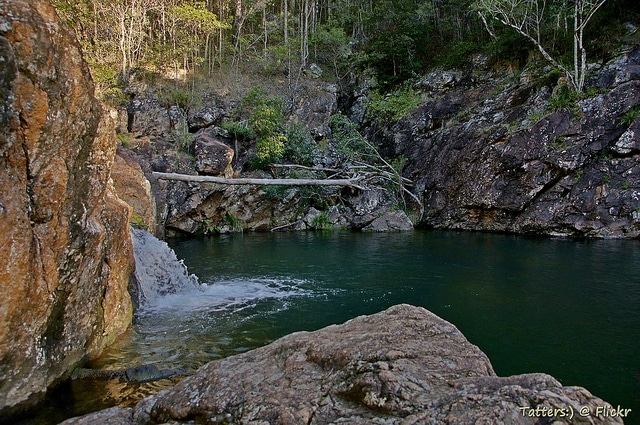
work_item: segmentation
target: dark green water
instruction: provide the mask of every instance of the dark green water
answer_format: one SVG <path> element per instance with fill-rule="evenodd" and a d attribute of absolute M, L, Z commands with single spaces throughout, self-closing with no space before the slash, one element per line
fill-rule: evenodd
<path fill-rule="evenodd" d="M 532 372 L 550 373 L 566 385 L 580 385 L 614 405 L 634 409 L 625 423 L 640 423 L 640 243 L 636 241 L 603 240 L 583 241 L 475 233 L 427 232 L 385 234 L 364 234 L 344 232 L 245 234 L 204 239 L 174 240 L 170 244 L 205 287 L 201 290 L 169 296 L 138 318 L 133 330 L 93 366 L 113 369 L 141 363 L 154 363 L 161 367 L 184 367 L 193 370 L 207 361 L 254 348 L 297 330 L 313 330 L 363 314 L 372 314 L 400 302 L 426 307 L 455 325 L 488 355 L 500 376 Z M 171 383 L 161 382 L 135 386 L 114 382 L 93 391 L 102 392 L 100 398 L 83 388 L 75 388 L 77 410 L 88 404 L 95 408 L 115 403 L 132 404 L 137 398 Z"/>

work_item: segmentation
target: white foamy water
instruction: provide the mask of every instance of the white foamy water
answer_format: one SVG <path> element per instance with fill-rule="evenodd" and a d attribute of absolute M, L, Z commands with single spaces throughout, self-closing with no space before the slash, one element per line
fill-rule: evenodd
<path fill-rule="evenodd" d="M 212 312 L 237 311 L 254 306 L 257 302 L 265 300 L 281 300 L 291 297 L 309 296 L 312 292 L 302 287 L 306 282 L 298 279 L 278 278 L 268 278 L 237 278 L 215 281 L 193 288 L 189 288 L 157 298 L 154 303 L 145 307 L 145 313 L 174 312 L 189 312 L 189 314 L 205 311 Z"/>
<path fill-rule="evenodd" d="M 165 243 L 144 230 L 131 228 L 131 233 L 136 267 L 135 276 L 138 282 L 138 288 L 137 301 L 140 308 L 145 308 L 156 303 L 163 296 L 187 291 L 191 292 L 200 289 L 197 277 L 189 273 L 182 260 L 178 260 L 174 251 Z"/>
<path fill-rule="evenodd" d="M 235 311 L 251 307 L 261 300 L 278 300 L 290 297 L 310 295 L 310 291 L 303 289 L 304 280 L 286 278 L 259 277 L 222 279 L 200 284 L 196 276 L 189 273 L 183 261 L 178 259 L 174 251 L 165 243 L 144 230 L 132 228 L 131 233 L 136 264 L 135 276 L 138 282 L 138 298 L 139 312 L 144 314 L 164 312 L 189 314 L 204 311 L 212 312 Z"/>

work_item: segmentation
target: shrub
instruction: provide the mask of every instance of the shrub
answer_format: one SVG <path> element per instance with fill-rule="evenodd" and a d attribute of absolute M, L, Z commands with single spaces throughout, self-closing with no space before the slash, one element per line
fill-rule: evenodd
<path fill-rule="evenodd" d="M 312 219 L 312 227 L 317 230 L 323 230 L 328 229 L 331 227 L 331 223 L 329 219 L 326 211 L 324 211 Z"/>
<path fill-rule="evenodd" d="M 333 138 L 337 143 L 337 151 L 342 160 L 350 160 L 357 157 L 360 158 L 364 156 L 370 157 L 375 155 L 374 149 L 368 143 L 362 135 L 357 131 L 357 126 L 344 115 L 339 112 L 336 114 L 332 115 L 329 121 L 329 125 L 332 131 Z"/>
<path fill-rule="evenodd" d="M 234 232 L 242 232 L 244 226 L 242 220 L 241 220 L 231 212 L 227 211 L 224 216 L 222 221 L 229 225 Z"/>
<path fill-rule="evenodd" d="M 229 122 L 222 122 L 221 127 L 228 131 L 230 135 L 234 136 L 235 139 L 250 140 L 255 139 L 256 135 L 252 128 L 249 126 L 247 121 L 233 121 Z"/>
<path fill-rule="evenodd" d="M 179 107 L 185 111 L 196 108 L 201 102 L 201 96 L 198 94 L 188 89 L 180 87 L 176 87 L 165 91 L 163 91 L 158 94 L 159 101 L 166 107 L 174 106 L 174 105 Z"/>
<path fill-rule="evenodd" d="M 371 92 L 370 99 L 367 109 L 367 116 L 380 124 L 385 124 L 393 121 L 397 121 L 405 117 L 421 103 L 421 97 L 411 87 L 404 87 L 389 94 L 383 96 L 378 92 Z"/>
<path fill-rule="evenodd" d="M 636 105 L 627 111 L 622 117 L 622 121 L 624 125 L 629 126 L 635 122 L 637 118 L 640 114 L 640 105 Z"/>
<path fill-rule="evenodd" d="M 177 148 L 182 151 L 186 153 L 190 153 L 192 149 L 193 145 L 195 141 L 195 136 L 188 131 L 188 127 L 185 123 L 176 129 L 172 134 L 175 143 Z"/>
<path fill-rule="evenodd" d="M 256 142 L 257 158 L 265 164 L 274 163 L 280 161 L 284 155 L 285 149 L 286 135 L 279 133 L 275 133 L 264 137 L 259 137 Z"/>
<path fill-rule="evenodd" d="M 313 165 L 313 164 L 320 153 L 317 145 L 310 134 L 302 124 L 296 122 L 289 125 L 286 130 L 285 157 L 294 163 L 309 166 Z"/>

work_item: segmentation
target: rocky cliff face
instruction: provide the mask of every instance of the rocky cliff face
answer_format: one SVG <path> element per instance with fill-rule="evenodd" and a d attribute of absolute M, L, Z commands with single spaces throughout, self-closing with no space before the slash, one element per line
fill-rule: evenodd
<path fill-rule="evenodd" d="M 93 84 L 77 42 L 58 19 L 52 6 L 45 0 L 0 0 L 0 230 L 0 285 L 3 289 L 0 304 L 0 409 L 5 413 L 12 407 L 26 404 L 80 362 L 99 353 L 106 343 L 125 330 L 130 322 L 132 307 L 126 288 L 133 266 L 128 224 L 129 208 L 115 196 L 110 183 L 110 171 L 114 158 L 116 142 L 111 124 L 103 119 L 103 109 L 94 96 Z"/>
<path fill-rule="evenodd" d="M 301 91 L 290 109 L 290 120 L 302 122 L 316 138 L 331 147 L 332 135 L 327 124 L 339 105 L 387 158 L 406 157 L 403 175 L 414 182 L 413 192 L 424 202 L 424 213 L 416 224 L 428 228 L 477 230 L 582 237 L 638 238 L 640 229 L 640 51 L 635 46 L 608 64 L 592 65 L 586 94 L 575 96 L 566 89 L 566 83 L 552 69 L 534 61 L 518 72 L 494 69 L 480 56 L 465 70 L 437 70 L 414 85 L 424 102 L 405 118 L 382 127 L 372 124 L 366 112 L 368 81 L 355 88 L 351 99 L 341 98 L 333 86 L 311 88 Z M 397 220 L 385 217 L 398 201 L 374 192 L 353 195 L 337 189 L 320 193 L 252 188 L 234 188 L 182 183 L 155 184 L 149 171 L 170 171 L 197 174 L 198 163 L 220 163 L 219 173 L 229 175 L 228 163 L 197 149 L 195 161 L 175 152 L 174 128 L 186 128 L 215 135 L 216 143 L 235 149 L 234 172 L 241 173 L 252 151 L 250 145 L 236 146 L 218 126 L 233 108 L 232 100 L 210 99 L 203 109 L 190 116 L 174 106 L 164 109 L 157 101 L 141 96 L 132 102 L 129 111 L 132 134 L 138 135 L 136 151 L 144 162 L 159 202 L 158 222 L 164 222 L 167 227 L 191 233 L 229 228 L 224 217 L 236 217 L 246 229 L 265 230 L 277 228 L 291 230 L 314 228 L 313 219 L 322 213 L 327 226 L 372 230 L 408 229 L 413 225 L 404 215 Z M 331 164 L 330 149 L 326 150 L 319 164 Z M 375 208 L 369 208 L 373 199 L 378 198 Z"/>
<path fill-rule="evenodd" d="M 160 181 L 153 176 L 153 171 L 235 177 L 273 178 L 277 172 L 251 171 L 248 163 L 255 154 L 255 141 L 234 141 L 220 125 L 232 112 L 236 101 L 211 94 L 204 95 L 205 103 L 197 112 L 187 113 L 175 105 L 167 106 L 162 104 L 151 89 L 135 94 L 126 111 L 127 117 L 119 120 L 131 122 L 124 136 L 127 146 L 120 149 L 121 155 L 139 163 L 149 181 L 157 207 L 156 220 L 159 225 L 154 234 L 160 237 L 164 236 L 163 230 L 200 234 L 236 232 L 244 230 L 300 230 L 324 228 L 348 228 L 369 231 L 404 231 L 413 229 L 413 224 L 404 211 L 397 211 L 397 200 L 389 191 L 378 188 L 356 193 L 336 187 L 321 188 L 313 187 L 298 188 L 281 186 L 275 187 L 215 185 L 208 183 Z M 302 123 L 315 139 L 324 140 L 330 136 L 329 119 L 337 109 L 338 99 L 337 88 L 332 84 L 307 82 L 300 88 L 295 101 L 290 107 L 289 120 Z M 127 182 L 116 183 L 123 196 L 139 216 L 144 215 L 139 203 L 125 195 L 131 185 Z M 183 145 L 184 137 L 193 137 L 193 150 Z M 298 177 L 323 178 L 312 175 Z M 284 172 L 274 177 L 285 177 Z M 184 132 L 188 128 L 193 134 Z M 325 158 L 328 163 L 333 159 Z"/>
<path fill-rule="evenodd" d="M 65 425 L 103 424 L 142 425 L 166 423 L 223 423 L 280 424 L 284 425 L 341 423 L 356 424 L 511 424 L 576 423 L 607 424 L 623 423 L 619 416 L 583 415 L 587 407 L 591 413 L 611 406 L 581 387 L 564 387 L 548 374 L 529 374 L 506 377 L 497 377 L 486 355 L 477 347 L 469 343 L 453 325 L 422 308 L 400 305 L 371 316 L 364 316 L 314 332 L 301 332 L 284 337 L 265 347 L 207 364 L 193 376 L 185 379 L 174 387 L 142 401 L 133 409 L 114 408 L 84 417 L 64 421 Z"/>
<path fill-rule="evenodd" d="M 421 224 L 426 227 L 572 236 L 637 238 L 640 233 L 640 50 L 635 50 L 619 57 L 611 63 L 593 69 L 587 97 L 575 98 L 563 88 L 563 82 L 547 70 L 526 69 L 514 79 L 482 67 L 454 73 L 439 72 L 426 77 L 420 86 L 427 100 L 407 118 L 384 129 L 378 139 L 391 155 L 403 155 L 409 159 L 403 174 L 415 182 L 415 191 L 423 197 L 425 209 Z"/>

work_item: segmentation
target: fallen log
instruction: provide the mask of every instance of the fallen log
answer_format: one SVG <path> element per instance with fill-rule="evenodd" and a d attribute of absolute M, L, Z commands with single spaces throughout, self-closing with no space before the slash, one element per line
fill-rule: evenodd
<path fill-rule="evenodd" d="M 159 179 L 166 180 L 172 180 L 189 182 L 208 183 L 213 183 L 231 185 L 275 185 L 298 186 L 342 186 L 362 190 L 366 189 L 358 184 L 363 180 L 359 177 L 348 179 L 271 179 L 249 178 L 227 178 L 221 177 L 172 173 L 152 172 L 153 176 Z"/>

